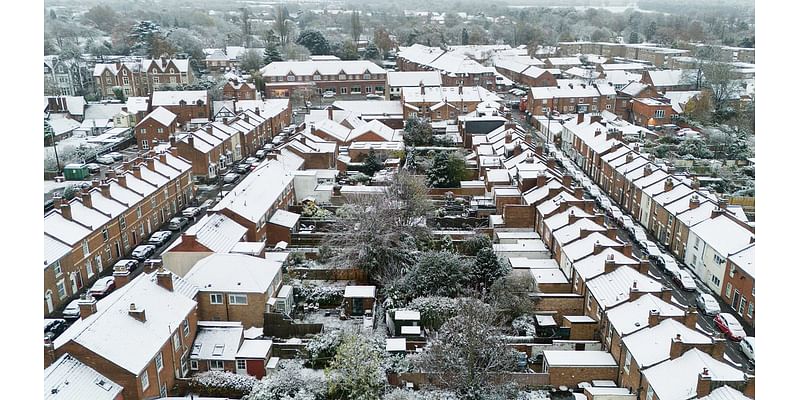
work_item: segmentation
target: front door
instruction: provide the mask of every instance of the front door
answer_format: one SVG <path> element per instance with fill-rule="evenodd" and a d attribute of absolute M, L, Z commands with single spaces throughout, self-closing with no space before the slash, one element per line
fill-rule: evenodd
<path fill-rule="evenodd" d="M 73 272 L 70 276 L 70 280 L 72 293 L 77 293 L 80 286 L 77 284 L 79 283 L 77 278 L 76 277 L 76 273 Z"/>
<path fill-rule="evenodd" d="M 353 298 L 352 315 L 354 315 L 358 316 L 363 315 L 364 311 L 363 304 L 363 299 L 359 298 Z"/>
<path fill-rule="evenodd" d="M 147 220 L 147 230 L 148 236 L 151 232 L 151 223 L 149 217 Z"/>
<path fill-rule="evenodd" d="M 47 308 L 47 312 L 48 314 L 52 313 L 54 308 L 52 298 L 52 292 L 48 290 L 46 293 L 45 297 Z"/>
<path fill-rule="evenodd" d="M 734 293 L 733 300 L 731 304 L 731 306 L 735 309 L 739 306 L 741 295 L 737 288 Z"/>

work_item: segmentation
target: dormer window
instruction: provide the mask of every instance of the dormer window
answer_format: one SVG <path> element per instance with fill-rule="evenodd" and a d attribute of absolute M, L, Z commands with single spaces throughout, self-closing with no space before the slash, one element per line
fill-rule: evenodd
<path fill-rule="evenodd" d="M 341 80 L 347 80 L 347 75 L 343 74 L 339 74 L 339 75 L 338 79 Z"/>
<path fill-rule="evenodd" d="M 173 74 L 175 73 L 175 72 L 174 68 L 170 68 L 169 72 Z"/>
<path fill-rule="evenodd" d="M 295 81 L 296 77 L 292 75 L 288 75 L 286 78 L 286 79 L 288 82 L 292 82 Z"/>
<path fill-rule="evenodd" d="M 363 75 L 363 79 L 368 80 L 366 79 L 371 79 L 371 74 L 368 72 L 367 72 Z"/>
<path fill-rule="evenodd" d="M 123 69 L 122 71 L 122 75 L 125 76 L 129 75 L 127 74 L 127 70 Z"/>
<path fill-rule="evenodd" d="M 313 80 L 316 81 L 317 81 L 321 80 L 321 76 L 320 74 L 317 74 L 313 75 Z"/>

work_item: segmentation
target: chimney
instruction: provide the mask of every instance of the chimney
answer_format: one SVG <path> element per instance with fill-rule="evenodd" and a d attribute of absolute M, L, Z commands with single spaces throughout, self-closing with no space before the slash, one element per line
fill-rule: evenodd
<path fill-rule="evenodd" d="M 595 122 L 599 123 L 602 121 L 602 117 L 599 115 L 591 115 L 590 118 L 590 124 L 597 123 Z"/>
<path fill-rule="evenodd" d="M 92 208 L 92 198 L 90 193 L 83 193 L 82 191 L 81 196 L 82 203 L 85 207 L 89 208 Z"/>
<path fill-rule="evenodd" d="M 598 127 L 595 131 L 594 136 L 596 137 L 601 135 L 602 133 L 601 129 L 599 128 Z"/>
<path fill-rule="evenodd" d="M 61 205 L 60 209 L 61 211 L 61 215 L 66 219 L 72 221 L 73 219 L 71 211 L 71 206 L 70 202 L 63 202 Z"/>
<path fill-rule="evenodd" d="M 161 58 L 162 69 L 166 67 L 167 63 L 166 57 L 162 55 Z"/>
<path fill-rule="evenodd" d="M 652 172 L 651 164 L 646 164 L 644 168 L 643 173 L 644 176 L 649 176 Z"/>
<path fill-rule="evenodd" d="M 637 285 L 637 281 L 633 281 L 633 283 L 629 291 L 629 301 L 634 301 L 640 298 L 644 293 L 640 291 Z"/>
<path fill-rule="evenodd" d="M 254 109 L 255 114 L 260 116 L 260 109 L 259 107 L 255 107 L 255 111 Z"/>
<path fill-rule="evenodd" d="M 91 315 L 97 312 L 96 302 L 97 303 L 95 298 L 87 294 L 78 301 L 79 310 L 81 319 L 86 319 Z"/>
<path fill-rule="evenodd" d="M 60 209 L 62 204 L 64 203 L 60 193 L 55 193 L 53 196 L 53 205 L 55 209 Z"/>
<path fill-rule="evenodd" d="M 244 117 L 244 122 L 249 123 L 249 115 L 245 114 Z"/>
<path fill-rule="evenodd" d="M 213 126 L 210 124 L 204 127 L 205 132 L 209 134 L 209 135 L 212 134 L 213 130 Z"/>
<path fill-rule="evenodd" d="M 45 368 L 54 363 L 56 359 L 54 345 L 52 341 L 48 338 L 44 338 L 44 366 Z"/>
<path fill-rule="evenodd" d="M 593 255 L 596 255 L 601 253 L 604 249 L 603 245 L 600 244 L 599 240 L 595 242 L 593 250 Z"/>
<path fill-rule="evenodd" d="M 463 95 L 463 84 L 461 83 L 459 83 L 458 88 L 458 93 L 459 95 Z"/>
<path fill-rule="evenodd" d="M 92 180 L 92 187 L 99 187 L 100 185 L 100 180 L 95 178 L 95 179 Z"/>
<path fill-rule="evenodd" d="M 616 268 L 616 265 L 613 254 L 609 254 L 606 259 L 604 265 L 604 272 L 605 274 L 613 272 Z"/>
<path fill-rule="evenodd" d="M 109 198 L 111 198 L 110 190 L 110 186 L 109 183 L 102 183 L 100 186 L 101 193 L 104 197 Z"/>
<path fill-rule="evenodd" d="M 128 112 L 128 108 L 125 106 L 124 105 L 121 109 L 121 110 L 123 113 L 127 113 Z"/>
<path fill-rule="evenodd" d="M 725 210 L 721 208 L 717 208 L 713 210 L 712 211 L 710 217 L 711 218 L 716 218 L 724 214 L 725 214 Z"/>
<path fill-rule="evenodd" d="M 650 310 L 648 318 L 648 325 L 649 327 L 653 327 L 659 324 L 660 320 L 660 313 L 658 310 L 652 309 L 654 310 Z"/>
<path fill-rule="evenodd" d="M 116 288 L 118 289 L 128 283 L 130 279 L 130 274 L 128 270 L 124 265 L 120 267 L 115 267 L 113 271 L 113 275 Z"/>
<path fill-rule="evenodd" d="M 571 187 L 573 177 L 572 176 L 568 174 L 564 174 L 562 177 L 562 186 L 566 187 L 567 188 Z M 548 168 L 549 166 L 550 158 L 549 160 L 548 158 Z"/>
<path fill-rule="evenodd" d="M 611 227 L 606 229 L 606 233 L 607 237 L 613 240 L 616 240 L 617 238 L 617 228 L 616 228 Z"/>
<path fill-rule="evenodd" d="M 700 398 L 705 397 L 709 395 L 711 391 L 711 385 L 712 379 L 710 371 L 705 367 L 698 375 L 696 390 L 696 398 Z"/>
<path fill-rule="evenodd" d="M 165 270 L 162 266 L 158 271 L 156 275 L 158 285 L 170 291 L 173 291 L 173 277 L 171 271 Z"/>
<path fill-rule="evenodd" d="M 754 399 L 755 397 L 755 377 L 756 376 L 747 374 L 745 375 L 746 381 L 745 386 L 743 392 L 743 394 L 749 398 Z"/>
<path fill-rule="evenodd" d="M 142 179 L 141 174 L 141 167 L 139 164 L 132 166 L 133 176 L 136 178 L 140 180 Z"/>
<path fill-rule="evenodd" d="M 149 170 L 154 171 L 155 169 L 155 158 L 153 157 L 147 157 L 145 160 L 146 166 Z"/>
<path fill-rule="evenodd" d="M 594 215 L 594 222 L 599 225 L 604 225 L 605 221 L 605 215 L 600 213 L 598 213 Z"/>
<path fill-rule="evenodd" d="M 419 84 L 420 88 L 420 94 L 424 96 L 425 94 L 425 86 L 422 80 Z"/>
<path fill-rule="evenodd" d="M 662 287 L 660 294 L 661 299 L 665 302 L 670 303 L 672 295 L 671 294 L 672 290 L 671 289 L 666 287 Z"/>
<path fill-rule="evenodd" d="M 121 186 L 127 188 L 126 174 L 124 173 L 122 173 L 117 176 L 117 183 Z"/>
<path fill-rule="evenodd" d="M 627 257 L 632 257 L 632 245 L 630 242 L 626 242 L 623 246 L 622 253 Z"/>
<path fill-rule="evenodd" d="M 577 220 L 578 219 L 574 214 L 574 209 L 572 212 L 571 210 L 568 216 L 568 225 L 570 225 L 574 224 Z M 584 231 L 582 228 L 579 233 L 579 235 L 582 235 Z M 580 237 L 584 237 L 586 236 L 582 236 Z"/>
<path fill-rule="evenodd" d="M 573 196 L 578 199 L 580 200 L 583 199 L 584 193 L 584 189 L 582 186 L 578 186 L 574 188 L 573 192 Z"/>
<path fill-rule="evenodd" d="M 193 148 L 194 146 L 194 138 L 192 134 L 190 134 L 189 136 L 188 134 L 187 142 L 189 146 Z"/>
<path fill-rule="evenodd" d="M 579 124 L 583 123 L 584 119 L 584 114 L 583 112 L 579 112 L 577 116 L 577 124 Z"/>
<path fill-rule="evenodd" d="M 684 321 L 685 326 L 691 329 L 696 329 L 698 316 L 697 309 L 693 306 L 688 306 L 685 312 Z"/>
<path fill-rule="evenodd" d="M 551 198 L 557 195 L 561 190 L 561 188 L 552 188 L 552 187 L 548 189 L 548 198 Z"/>
<path fill-rule="evenodd" d="M 534 153 L 537 155 L 541 157 L 543 154 L 543 147 L 540 145 L 542 144 L 537 144 L 534 148 Z"/>
<path fill-rule="evenodd" d="M 170 135 L 169 137 L 169 141 L 170 145 L 171 148 L 176 146 L 176 137 L 174 135 Z"/>
<path fill-rule="evenodd" d="M 332 121 L 334 120 L 333 113 L 333 109 L 330 105 L 327 109 L 327 113 L 328 119 Z"/>
<path fill-rule="evenodd" d="M 664 191 L 667 192 L 673 189 L 674 185 L 674 183 L 671 177 L 667 177 L 664 183 Z"/>
<path fill-rule="evenodd" d="M 719 199 L 718 202 L 718 207 L 721 209 L 727 209 L 727 205 L 728 203 L 727 199 Z"/>
<path fill-rule="evenodd" d="M 633 152 L 628 152 L 626 156 L 626 163 L 629 163 L 633 161 L 634 157 L 634 156 Z"/>
<path fill-rule="evenodd" d="M 145 322 L 146 320 L 145 310 L 143 309 L 137 309 L 135 303 L 131 303 L 128 311 L 129 315 L 141 322 Z"/>
<path fill-rule="evenodd" d="M 711 350 L 710 355 L 718 361 L 725 362 L 724 357 L 725 356 L 726 340 L 723 338 L 719 338 L 715 337 L 711 339 L 713 342 Z"/>
<path fill-rule="evenodd" d="M 554 169 L 556 165 L 556 161 L 555 158 L 551 157 L 549 158 L 548 159 L 546 163 L 548 169 Z"/>
<path fill-rule="evenodd" d="M 638 267 L 638 272 L 642 274 L 643 275 L 648 275 L 650 264 L 650 262 L 646 259 L 641 259 L 639 264 Z"/>
<path fill-rule="evenodd" d="M 700 188 L 700 183 L 698 179 L 697 178 L 693 178 L 692 181 L 691 188 L 695 190 L 701 189 Z"/>
<path fill-rule="evenodd" d="M 679 357 L 683 354 L 684 345 L 681 338 L 681 334 L 677 334 L 671 341 L 670 352 L 669 357 L 671 361 Z"/>
<path fill-rule="evenodd" d="M 693 194 L 689 202 L 689 209 L 694 209 L 700 206 L 699 196 L 697 194 Z"/>
<path fill-rule="evenodd" d="M 544 187 L 547 182 L 547 177 L 544 173 L 540 173 L 537 175 L 536 182 L 536 187 Z"/>

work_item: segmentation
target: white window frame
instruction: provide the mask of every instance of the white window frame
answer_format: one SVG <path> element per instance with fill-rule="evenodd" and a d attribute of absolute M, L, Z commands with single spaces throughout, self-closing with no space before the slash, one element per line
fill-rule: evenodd
<path fill-rule="evenodd" d="M 63 278 L 56 283 L 57 293 L 59 297 L 59 300 L 62 300 L 67 297 L 67 292 L 66 288 L 65 281 Z"/>
<path fill-rule="evenodd" d="M 53 270 L 56 278 L 57 278 L 63 275 L 63 271 L 61 265 L 60 260 L 56 260 L 53 264 Z"/>
<path fill-rule="evenodd" d="M 81 244 L 82 250 L 84 257 L 88 257 L 90 255 L 89 246 L 88 240 L 86 240 L 84 239 Z"/>
<path fill-rule="evenodd" d="M 228 295 L 228 301 L 230 305 L 248 305 L 248 301 L 247 296 L 246 294 L 234 293 Z M 243 298 L 244 302 L 239 301 Z"/>
<path fill-rule="evenodd" d="M 199 365 L 198 360 L 190 360 L 190 370 L 191 370 L 195 371 L 199 369 Z"/>
<path fill-rule="evenodd" d="M 732 284 L 729 282 L 728 284 L 727 282 L 725 294 L 727 298 L 731 298 Z"/>
<path fill-rule="evenodd" d="M 236 362 L 236 366 L 237 370 L 246 370 L 246 360 L 242 359 L 237 359 Z M 243 363 L 244 365 L 240 367 L 240 363 Z"/>
<path fill-rule="evenodd" d="M 173 349 L 177 351 L 180 347 L 180 335 L 176 334 L 172 335 Z"/>
<path fill-rule="evenodd" d="M 630 369 L 631 361 L 632 357 L 630 352 L 627 348 L 625 349 L 626 353 L 624 365 L 623 367 L 626 373 L 630 373 Z"/>
<path fill-rule="evenodd" d="M 149 388 L 149 378 L 148 371 L 145 369 L 142 374 L 140 378 L 141 386 L 142 384 L 142 389 L 143 391 Z"/>
<path fill-rule="evenodd" d="M 160 372 L 163 368 L 163 359 L 162 354 L 160 351 L 156 356 L 154 361 L 158 371 Z"/>
<path fill-rule="evenodd" d="M 655 118 L 659 119 L 664 118 L 664 114 L 665 114 L 663 109 L 657 109 L 656 111 L 655 109 L 654 118 Z"/>
<path fill-rule="evenodd" d="M 222 293 L 210 293 L 209 296 L 210 304 L 224 304 L 224 298 Z M 217 297 L 219 300 L 214 301 Z"/>
<path fill-rule="evenodd" d="M 209 370 L 214 371 L 223 371 L 224 369 L 224 361 L 220 360 L 209 360 L 208 363 Z"/>
<path fill-rule="evenodd" d="M 93 277 L 94 275 L 94 271 L 92 266 L 92 262 L 90 258 L 87 258 L 85 262 L 85 267 L 87 275 L 87 279 L 89 279 Z"/>

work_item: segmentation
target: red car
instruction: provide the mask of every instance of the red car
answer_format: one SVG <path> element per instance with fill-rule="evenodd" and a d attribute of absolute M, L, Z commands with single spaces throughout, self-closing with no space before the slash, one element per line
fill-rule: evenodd
<path fill-rule="evenodd" d="M 104 297 L 112 292 L 115 288 L 114 276 L 100 277 L 87 292 L 90 295 L 98 299 Z"/>
<path fill-rule="evenodd" d="M 720 313 L 713 319 L 716 325 L 725 335 L 729 339 L 737 342 L 740 341 L 747 336 L 741 325 L 733 315 L 729 313 Z"/>

